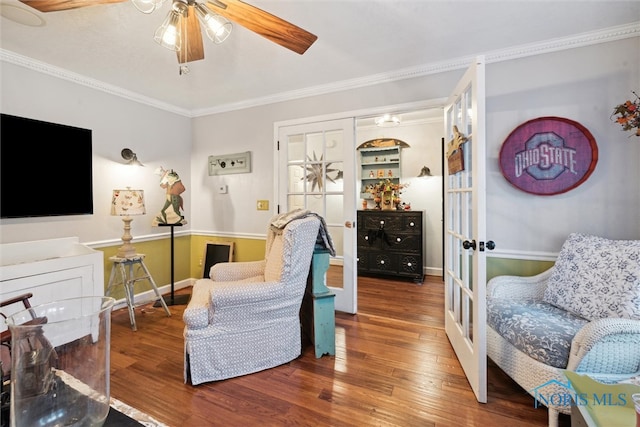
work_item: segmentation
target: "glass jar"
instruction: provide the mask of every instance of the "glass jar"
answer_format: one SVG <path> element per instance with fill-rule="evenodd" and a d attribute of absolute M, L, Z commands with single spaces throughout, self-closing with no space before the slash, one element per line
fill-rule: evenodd
<path fill-rule="evenodd" d="M 66 299 L 40 305 L 15 313 L 6 319 L 11 335 L 11 426 L 40 426 L 44 427 L 63 426 L 102 426 L 108 414 L 110 405 L 110 339 L 111 311 L 115 302 L 114 298 L 97 296 Z"/>

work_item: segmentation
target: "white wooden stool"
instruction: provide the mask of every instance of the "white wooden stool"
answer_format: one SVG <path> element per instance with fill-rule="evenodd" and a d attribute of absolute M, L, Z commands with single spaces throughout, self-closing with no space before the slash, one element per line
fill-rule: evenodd
<path fill-rule="evenodd" d="M 148 280 L 154 292 L 161 304 L 168 317 L 172 316 L 149 271 L 144 263 L 144 254 L 136 254 L 134 257 L 124 258 L 113 256 L 109 258 L 113 263 L 112 269 L 106 293 L 109 297 L 115 285 L 123 284 L 126 302 L 127 303 L 132 330 L 136 332 L 137 328 L 135 319 L 134 290 L 135 283 L 139 281 Z M 135 264 L 139 266 L 139 270 L 134 268 Z M 140 268 L 143 274 L 139 274 Z M 117 277 L 119 274 L 119 281 Z"/>

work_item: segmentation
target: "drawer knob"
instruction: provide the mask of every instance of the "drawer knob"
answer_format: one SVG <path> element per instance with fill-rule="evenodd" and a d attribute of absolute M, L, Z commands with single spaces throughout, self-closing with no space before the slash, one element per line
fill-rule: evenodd
<path fill-rule="evenodd" d="M 397 242 L 401 242 L 401 238 L 397 237 L 396 240 Z"/>
<path fill-rule="evenodd" d="M 412 267 L 412 263 L 410 262 L 408 262 L 407 265 L 408 267 Z"/>
<path fill-rule="evenodd" d="M 412 221 L 409 225 L 412 227 L 416 226 L 415 225 L 414 221 L 413 223 Z"/>
<path fill-rule="evenodd" d="M 367 240 L 369 239 L 369 236 L 365 236 L 364 239 Z"/>
<path fill-rule="evenodd" d="M 381 220 L 380 223 L 380 225 L 384 225 L 385 221 L 383 220 Z"/>
<path fill-rule="evenodd" d="M 384 262 L 386 261 L 382 260 L 381 259 L 380 264 L 384 265 L 386 263 Z"/>

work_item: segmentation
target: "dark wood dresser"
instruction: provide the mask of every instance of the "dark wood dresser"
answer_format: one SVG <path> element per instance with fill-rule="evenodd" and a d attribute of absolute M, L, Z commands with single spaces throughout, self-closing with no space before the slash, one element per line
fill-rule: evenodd
<path fill-rule="evenodd" d="M 392 276 L 396 278 L 407 278 L 421 283 L 423 279 L 423 211 L 373 210 L 358 210 L 357 215 L 357 262 L 358 274 L 378 276 Z"/>

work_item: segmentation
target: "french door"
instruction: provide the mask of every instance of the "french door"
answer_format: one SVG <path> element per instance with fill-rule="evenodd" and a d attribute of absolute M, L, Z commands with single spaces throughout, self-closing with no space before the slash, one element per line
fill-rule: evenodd
<path fill-rule="evenodd" d="M 479 57 L 469 68 L 457 85 L 448 101 L 444 112 L 445 134 L 447 143 L 444 150 L 445 234 L 444 274 L 445 288 L 445 330 L 478 401 L 484 403 L 487 399 L 486 332 L 486 249 L 492 249 L 493 242 L 486 242 L 485 202 L 486 198 L 485 179 L 485 118 L 484 57 Z"/>
<path fill-rule="evenodd" d="M 356 235 L 353 226 L 355 209 L 355 165 L 354 118 L 345 118 L 288 126 L 278 127 L 278 143 L 276 183 L 279 211 L 284 212 L 298 208 L 307 209 L 320 215 L 325 219 L 336 250 L 336 257 L 330 261 L 342 265 L 342 278 L 332 276 L 326 285 L 336 294 L 335 303 L 336 310 L 355 314 L 357 310 L 356 257 Z"/>

